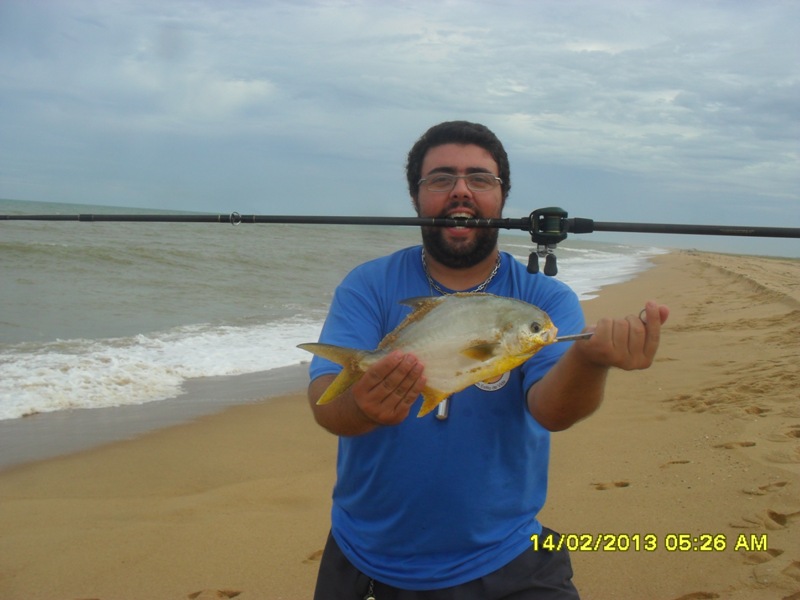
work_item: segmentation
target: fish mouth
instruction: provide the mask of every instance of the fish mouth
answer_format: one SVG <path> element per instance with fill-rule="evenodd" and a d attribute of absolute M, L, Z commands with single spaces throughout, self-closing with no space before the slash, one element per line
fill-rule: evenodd
<path fill-rule="evenodd" d="M 553 324 L 552 326 L 544 328 L 535 333 L 531 332 L 524 336 L 524 341 L 521 341 L 521 345 L 525 348 L 529 349 L 532 348 L 537 351 L 543 347 L 558 341 L 557 336 L 558 329 Z"/>

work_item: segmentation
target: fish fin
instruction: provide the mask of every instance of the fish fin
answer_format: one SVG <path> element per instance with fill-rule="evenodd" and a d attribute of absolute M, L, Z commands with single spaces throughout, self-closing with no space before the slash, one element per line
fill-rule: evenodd
<path fill-rule="evenodd" d="M 425 416 L 451 395 L 429 387 L 425 387 L 422 392 L 423 399 L 423 403 L 417 415 L 418 418 Z"/>
<path fill-rule="evenodd" d="M 345 367 L 327 388 L 317 402 L 318 405 L 323 405 L 332 401 L 337 397 L 344 392 L 363 376 L 363 372 L 355 370 Z"/>
<path fill-rule="evenodd" d="M 400 301 L 400 304 L 410 306 L 413 310 L 395 329 L 384 337 L 379 344 L 377 350 L 381 351 L 391 349 L 404 329 L 423 318 L 439 304 L 445 297 L 415 297 Z"/>
<path fill-rule="evenodd" d="M 316 403 L 321 405 L 328 403 L 345 391 L 363 375 L 363 371 L 358 366 L 359 362 L 367 353 L 360 351 L 328 344 L 318 343 L 305 343 L 297 346 L 302 349 L 343 366 L 344 368 L 328 387 Z"/>
<path fill-rule="evenodd" d="M 423 308 L 430 304 L 435 304 L 441 301 L 444 297 L 424 296 L 419 297 L 414 297 L 405 299 L 400 301 L 399 303 L 410 307 L 415 310 L 421 308 Z"/>
<path fill-rule="evenodd" d="M 345 366 L 360 354 L 364 354 L 359 351 L 329 344 L 319 343 L 304 343 L 297 346 L 299 348 L 326 359 L 341 365 Z"/>
<path fill-rule="evenodd" d="M 486 342 L 471 346 L 460 351 L 461 354 L 469 358 L 482 362 L 494 357 L 497 356 L 500 345 L 498 342 Z"/>

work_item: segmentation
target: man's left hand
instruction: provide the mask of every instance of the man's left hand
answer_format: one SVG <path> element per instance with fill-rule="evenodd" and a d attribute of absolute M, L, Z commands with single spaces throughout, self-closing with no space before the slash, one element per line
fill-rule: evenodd
<path fill-rule="evenodd" d="M 593 331 L 592 337 L 575 343 L 576 349 L 584 360 L 600 367 L 616 367 L 626 370 L 647 369 L 652 363 L 659 345 L 661 328 L 669 316 L 669 308 L 650 300 L 641 315 L 630 315 L 620 319 L 602 318 L 594 327 L 587 328 L 586 331 Z"/>

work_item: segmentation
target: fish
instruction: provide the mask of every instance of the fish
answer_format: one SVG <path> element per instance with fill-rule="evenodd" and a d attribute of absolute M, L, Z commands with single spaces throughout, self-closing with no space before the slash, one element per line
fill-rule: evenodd
<path fill-rule="evenodd" d="M 557 341 L 557 329 L 547 314 L 539 308 L 521 300 L 484 293 L 453 293 L 445 296 L 409 298 L 400 303 L 411 307 L 412 311 L 401 324 L 383 338 L 374 351 L 359 350 L 321 343 L 308 343 L 297 345 L 302 349 L 342 365 L 343 369 L 316 402 L 320 405 L 329 403 L 359 380 L 370 366 L 395 350 L 413 354 L 423 364 L 427 385 L 422 391 L 423 402 L 417 417 L 423 417 L 452 395 L 478 382 L 491 380 L 520 365 L 547 345 Z"/>

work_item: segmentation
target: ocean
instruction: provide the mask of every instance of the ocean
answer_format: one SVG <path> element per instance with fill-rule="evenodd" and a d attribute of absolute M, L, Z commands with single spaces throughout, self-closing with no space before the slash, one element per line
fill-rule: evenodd
<path fill-rule="evenodd" d="M 310 357 L 295 345 L 317 339 L 335 286 L 350 269 L 364 261 L 419 242 L 419 230 L 411 227 L 316 225 L 252 225 L 149 223 L 101 223 L 0 220 L 0 420 L 16 419 L 40 413 L 146 404 L 180 396 L 190 382 L 204 378 L 267 372 L 307 362 Z M 558 249 L 559 278 L 572 286 L 583 300 L 592 297 L 601 286 L 626 280 L 649 266 L 649 257 L 666 251 L 662 249 L 567 240 Z M 0 200 L 0 214 L 153 213 L 149 210 Z M 526 264 L 532 245 L 527 235 L 501 231 L 501 247 Z"/>

